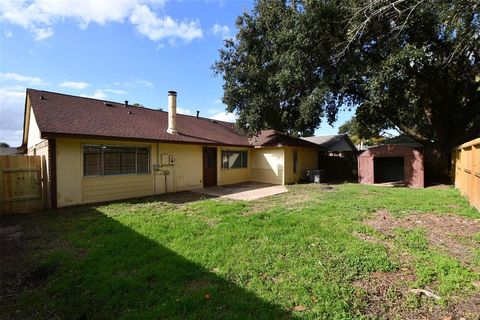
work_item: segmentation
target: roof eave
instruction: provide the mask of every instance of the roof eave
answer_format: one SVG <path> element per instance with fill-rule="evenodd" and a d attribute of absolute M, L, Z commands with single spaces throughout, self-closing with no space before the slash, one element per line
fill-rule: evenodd
<path fill-rule="evenodd" d="M 26 150 L 26 148 L 28 141 L 27 142 L 25 138 L 26 136 L 28 140 L 28 135 L 25 134 L 26 124 L 27 109 L 27 105 L 29 90 L 31 89 L 27 88 L 26 87 L 25 98 L 24 107 L 23 128 L 22 143 L 20 147 L 22 150 Z"/>
<path fill-rule="evenodd" d="M 253 146 L 246 144 L 227 144 L 219 142 L 210 142 L 204 141 L 202 142 L 169 140 L 165 139 L 137 138 L 139 137 L 119 137 L 96 135 L 75 134 L 69 133 L 47 132 L 41 132 L 41 136 L 43 139 L 54 138 L 86 139 L 99 140 L 127 141 L 130 140 L 138 142 L 157 143 L 183 144 L 206 145 L 211 145 L 233 147 L 239 147 L 250 148 Z"/>

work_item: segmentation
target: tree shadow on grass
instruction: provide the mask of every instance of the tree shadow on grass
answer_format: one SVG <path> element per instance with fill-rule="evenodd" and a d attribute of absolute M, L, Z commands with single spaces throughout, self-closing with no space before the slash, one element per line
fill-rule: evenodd
<path fill-rule="evenodd" d="M 78 207 L 74 209 L 62 209 L 45 215 L 25 216 L 38 221 L 27 221 L 24 228 L 28 229 L 30 225 L 42 226 L 44 235 L 35 246 L 41 253 L 42 258 L 33 273 L 42 270 L 48 273 L 38 282 L 25 289 L 17 298 L 3 303 L 12 304 L 7 310 L 21 310 L 21 317 L 25 316 L 70 319 L 285 319 L 294 319 L 291 314 L 279 306 L 261 299 L 252 293 L 218 275 L 217 269 L 208 270 L 199 264 L 195 263 L 111 218 L 92 207 Z M 52 227 L 51 223 L 55 224 L 54 220 L 60 222 L 61 227 Z M 5 318 L 16 318 L 15 315 L 4 314 Z M 59 230 L 59 234 L 51 234 L 52 230 Z M 68 239 L 60 242 L 59 237 Z M 14 223 L 22 221 L 17 218 Z"/>

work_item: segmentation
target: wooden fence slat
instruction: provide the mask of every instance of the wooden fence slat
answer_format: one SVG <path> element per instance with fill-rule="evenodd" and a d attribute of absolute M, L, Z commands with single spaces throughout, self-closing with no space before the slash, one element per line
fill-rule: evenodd
<path fill-rule="evenodd" d="M 453 180 L 455 185 L 461 192 L 464 195 L 469 199 L 470 203 L 480 211 L 480 137 L 457 147 L 452 150 L 452 166 Z"/>
<path fill-rule="evenodd" d="M 19 201 L 32 200 L 39 199 L 43 198 L 39 195 L 34 195 L 30 196 L 26 196 L 14 198 L 11 198 L 7 200 L 2 199 L 1 198 L 0 203 L 14 202 Z"/>
<path fill-rule="evenodd" d="M 7 172 L 28 172 L 37 171 L 41 171 L 41 169 L 39 168 L 0 168 L 0 171 Z"/>
<path fill-rule="evenodd" d="M 14 213 L 40 211 L 44 208 L 46 199 L 43 186 L 45 177 L 42 166 L 43 162 L 42 156 L 0 156 L 0 213 Z"/>

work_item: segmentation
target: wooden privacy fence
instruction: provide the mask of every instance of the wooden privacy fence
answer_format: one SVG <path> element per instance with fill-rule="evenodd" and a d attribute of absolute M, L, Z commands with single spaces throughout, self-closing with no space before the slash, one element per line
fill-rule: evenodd
<path fill-rule="evenodd" d="M 46 191 L 46 175 L 45 158 L 41 156 L 0 156 L 0 214 L 30 212 L 39 211 L 45 208 L 47 196 Z"/>
<path fill-rule="evenodd" d="M 453 177 L 455 185 L 469 200 L 471 204 L 479 210 L 480 210 L 480 138 L 477 138 L 453 149 L 452 159 L 453 171 Z"/>

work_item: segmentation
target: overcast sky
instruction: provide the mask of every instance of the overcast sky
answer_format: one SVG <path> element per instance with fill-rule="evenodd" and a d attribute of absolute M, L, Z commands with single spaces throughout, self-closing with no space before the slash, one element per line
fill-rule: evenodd
<path fill-rule="evenodd" d="M 132 103 L 137 102 L 151 108 L 166 108 L 168 90 L 178 91 L 179 113 L 193 114 L 200 109 L 200 115 L 234 122 L 234 115 L 225 113 L 225 106 L 221 103 L 222 91 L 222 78 L 214 77 L 211 66 L 217 58 L 223 39 L 236 35 L 235 18 L 243 12 L 252 8 L 252 1 L 205 0 L 191 1 L 144 0 L 36 0 L 32 1 L 0 0 L 0 140 L 15 146 L 21 145 L 25 91 L 27 87 L 120 102 L 128 100 Z M 334 129 L 325 123 L 317 131 L 318 135 L 336 133 L 338 126 L 350 117 L 351 113 L 341 113 Z"/>

